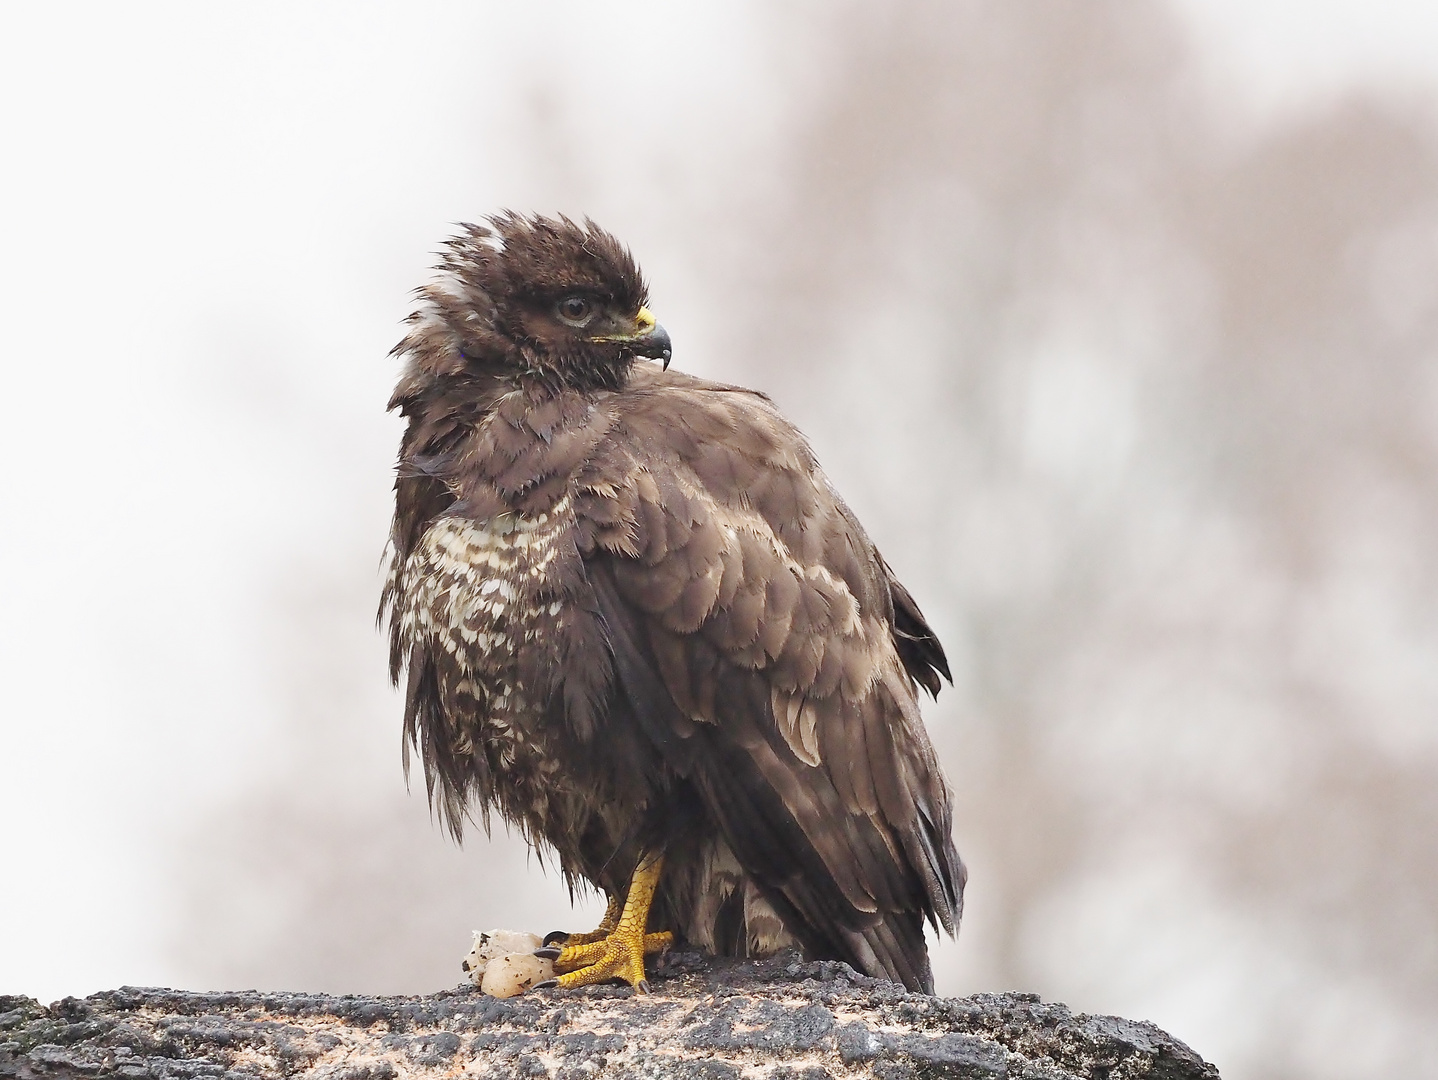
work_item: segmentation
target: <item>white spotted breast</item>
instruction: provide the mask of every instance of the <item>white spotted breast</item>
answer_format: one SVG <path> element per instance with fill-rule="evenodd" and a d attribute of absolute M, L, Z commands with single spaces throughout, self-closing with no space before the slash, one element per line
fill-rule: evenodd
<path fill-rule="evenodd" d="M 431 524 L 399 572 L 398 588 L 402 601 L 401 628 L 408 643 L 426 640 L 447 652 L 466 673 L 497 676 L 521 662 L 525 646 L 534 643 L 544 627 L 555 625 L 564 605 L 551 581 L 559 560 L 576 555 L 565 539 L 572 520 L 569 499 L 565 496 L 547 513 L 529 516 L 509 512 L 484 523 L 455 516 L 440 517 Z"/>

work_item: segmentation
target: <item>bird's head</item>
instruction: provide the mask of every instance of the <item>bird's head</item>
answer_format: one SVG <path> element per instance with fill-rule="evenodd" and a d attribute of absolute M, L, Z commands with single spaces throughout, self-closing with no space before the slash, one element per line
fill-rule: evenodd
<path fill-rule="evenodd" d="M 523 216 L 508 212 L 488 219 L 486 225 L 466 225 L 463 232 L 448 242 L 436 280 L 419 291 L 425 305 L 411 317 L 411 331 L 399 348 L 436 374 L 471 363 L 504 368 L 554 384 L 582 387 L 617 387 L 637 356 L 661 360 L 667 368 L 672 352 L 669 336 L 645 306 L 648 289 L 631 254 L 617 239 L 587 219 L 582 226 L 564 217 Z"/>

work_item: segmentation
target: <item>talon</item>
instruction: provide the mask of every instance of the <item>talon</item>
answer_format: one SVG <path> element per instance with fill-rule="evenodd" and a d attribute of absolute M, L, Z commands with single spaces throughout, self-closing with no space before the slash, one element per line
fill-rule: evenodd
<path fill-rule="evenodd" d="M 605 913 L 596 929 L 590 932 L 572 934 L 554 930 L 544 938 L 544 945 L 558 944 L 562 946 L 575 946 L 603 941 L 614 931 L 620 919 L 622 906 L 620 899 L 617 895 L 610 895 L 608 899 Z"/>
<path fill-rule="evenodd" d="M 552 945 L 547 945 L 544 947 L 534 951 L 533 955 L 542 959 L 557 960 L 561 955 L 562 951 L 560 947 Z"/>
<path fill-rule="evenodd" d="M 534 984 L 531 988 L 533 990 L 538 990 L 554 988 L 558 986 L 558 979 L 551 978 Z"/>
<path fill-rule="evenodd" d="M 640 992 L 648 992 L 643 960 L 644 955 L 664 950 L 672 944 L 673 934 L 669 932 L 644 933 L 650 908 L 662 869 L 663 857 L 659 856 L 647 861 L 642 858 L 633 876 L 627 897 L 617 920 L 608 934 L 596 932 L 596 940 L 581 942 L 572 937 L 554 961 L 556 970 L 562 972 L 555 981 L 557 986 L 568 989 L 601 983 L 615 978 L 622 979 Z M 611 898 L 611 912 L 619 905 Z"/>

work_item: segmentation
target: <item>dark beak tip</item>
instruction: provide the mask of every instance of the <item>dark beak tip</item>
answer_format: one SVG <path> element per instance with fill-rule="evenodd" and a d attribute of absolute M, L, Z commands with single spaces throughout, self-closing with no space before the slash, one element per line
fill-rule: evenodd
<path fill-rule="evenodd" d="M 669 336 L 662 325 L 656 324 L 651 331 L 639 339 L 634 351 L 639 355 L 661 361 L 666 370 L 672 358 L 672 344 Z"/>

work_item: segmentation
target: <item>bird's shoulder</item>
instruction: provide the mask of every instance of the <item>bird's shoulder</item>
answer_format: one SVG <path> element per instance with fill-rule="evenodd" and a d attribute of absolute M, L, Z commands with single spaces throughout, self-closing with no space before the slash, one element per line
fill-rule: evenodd
<path fill-rule="evenodd" d="M 579 547 L 596 580 L 611 582 L 617 599 L 635 612 L 672 689 L 697 716 L 709 710 L 694 699 L 681 669 L 691 668 L 694 649 L 745 669 L 767 671 L 782 686 L 823 696 L 865 693 L 888 645 L 893 609 L 886 569 L 860 524 L 827 480 L 804 437 L 764 395 L 744 388 L 656 370 L 647 372 L 617 397 L 608 434 L 571 486 Z"/>
<path fill-rule="evenodd" d="M 573 479 L 576 509 L 584 524 L 584 549 L 631 557 L 652 568 L 674 560 L 712 566 L 716 545 L 768 548 L 780 562 L 762 558 L 752 550 L 746 564 L 752 574 L 766 566 L 812 577 L 816 567 L 835 573 L 866 600 L 881 566 L 867 535 L 822 470 L 807 439 L 763 392 L 646 365 L 637 371 L 624 391 L 604 404 L 604 435 Z"/>
<path fill-rule="evenodd" d="M 711 453 L 740 454 L 781 468 L 812 469 L 817 465 L 806 438 L 780 411 L 768 394 L 750 388 L 647 365 L 636 369 L 623 391 L 615 395 L 616 439 L 635 438 L 646 441 L 652 451 L 692 462 L 699 456 L 700 444 Z"/>

